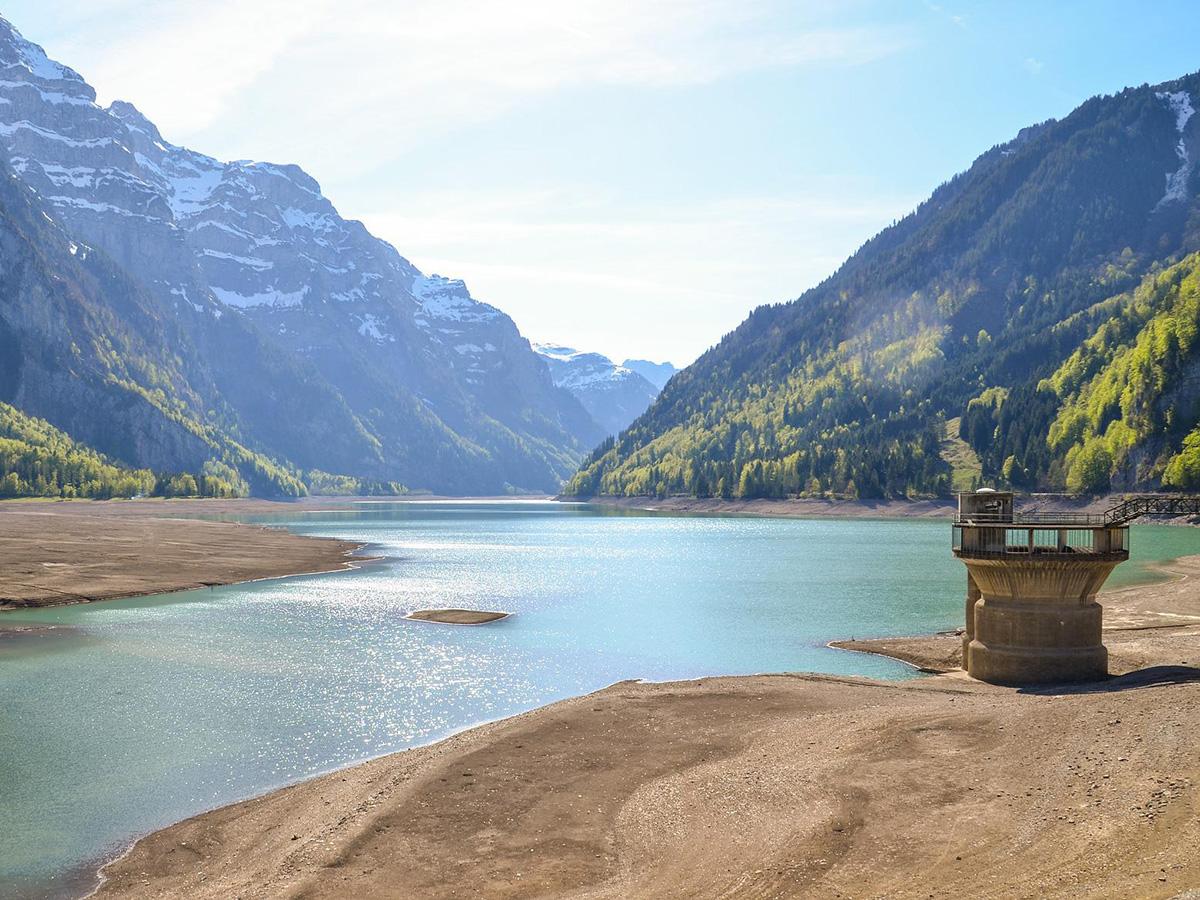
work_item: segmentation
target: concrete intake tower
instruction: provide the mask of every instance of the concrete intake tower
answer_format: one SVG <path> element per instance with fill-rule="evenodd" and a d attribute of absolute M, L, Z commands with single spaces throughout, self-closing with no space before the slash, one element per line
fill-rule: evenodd
<path fill-rule="evenodd" d="M 1103 513 L 1014 512 L 1014 494 L 985 489 L 958 494 L 958 512 L 953 526 L 952 551 L 967 567 L 966 625 L 963 640 L 963 666 L 974 678 L 1003 685 L 1093 680 L 1107 676 L 1107 652 L 1102 641 L 1102 608 L 1095 598 L 1114 567 L 1129 557 L 1129 522 L 1143 515 L 1200 515 L 1200 496 L 1160 495 L 1128 496 Z"/>

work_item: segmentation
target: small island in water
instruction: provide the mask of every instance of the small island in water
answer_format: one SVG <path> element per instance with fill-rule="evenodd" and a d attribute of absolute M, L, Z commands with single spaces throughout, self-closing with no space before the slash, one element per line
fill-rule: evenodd
<path fill-rule="evenodd" d="M 485 624 L 506 618 L 511 614 L 506 612 L 479 610 L 455 609 L 440 609 L 418 610 L 409 614 L 404 618 L 415 620 L 457 625 L 476 625 Z"/>

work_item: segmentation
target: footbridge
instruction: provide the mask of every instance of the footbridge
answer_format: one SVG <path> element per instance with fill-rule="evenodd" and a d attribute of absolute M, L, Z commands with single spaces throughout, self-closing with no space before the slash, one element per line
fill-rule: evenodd
<path fill-rule="evenodd" d="M 1033 510 L 1017 512 L 1012 493 L 983 489 L 959 494 L 958 513 L 953 525 L 952 551 L 967 567 L 966 625 L 963 638 L 963 667 L 974 677 L 994 683 L 1017 684 L 1090 680 L 1107 676 L 1107 651 L 1102 642 L 1102 609 L 1095 597 L 1115 566 L 1129 558 L 1128 524 L 1141 516 L 1200 515 L 1200 496 L 1146 494 L 1127 496 L 1099 514 Z"/>
<path fill-rule="evenodd" d="M 1123 501 L 1102 513 L 1106 525 L 1125 525 L 1142 515 L 1169 515 L 1174 516 L 1187 515 L 1200 516 L 1200 496 L 1185 496 L 1148 494 L 1126 497 Z"/>

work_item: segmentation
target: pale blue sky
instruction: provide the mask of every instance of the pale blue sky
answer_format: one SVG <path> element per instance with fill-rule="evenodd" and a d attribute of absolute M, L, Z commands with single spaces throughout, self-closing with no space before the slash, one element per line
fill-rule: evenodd
<path fill-rule="evenodd" d="M 361 219 L 424 270 L 465 279 L 475 295 L 509 312 L 528 337 L 607 353 L 688 363 L 761 303 L 791 299 L 832 272 L 844 257 L 982 152 L 1030 123 L 1065 114 L 1088 96 L 1200 70 L 1200 4 L 1181 2 L 776 2 L 772 0 L 539 0 L 498 2 L 349 0 L 71 0 L 55 3 L 15 0 L 3 12 L 17 28 L 94 84 L 102 101 L 129 99 L 159 124 L 167 139 L 219 157 L 298 162 L 316 178 L 344 216 Z"/>

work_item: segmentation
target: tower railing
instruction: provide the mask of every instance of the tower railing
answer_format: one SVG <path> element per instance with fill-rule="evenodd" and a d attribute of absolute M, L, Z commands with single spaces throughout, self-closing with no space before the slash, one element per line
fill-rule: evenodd
<path fill-rule="evenodd" d="M 1109 524 L 1104 514 L 1057 512 L 1028 511 L 1014 513 L 1010 515 L 1000 512 L 979 512 L 957 515 L 955 521 L 959 524 L 1005 524 L 1010 523 L 1019 525 L 1056 524 L 1064 525 L 1101 526 Z"/>
<path fill-rule="evenodd" d="M 970 521 L 954 524 L 952 530 L 952 551 L 959 557 L 1077 558 L 1122 560 L 1128 557 L 1129 545 L 1128 526 L 1076 525 L 1056 521 L 1053 525 L 1009 522 L 985 523 Z"/>

